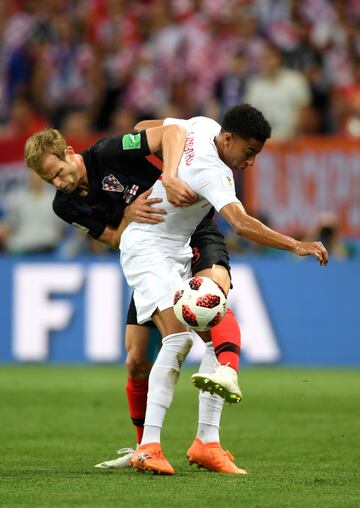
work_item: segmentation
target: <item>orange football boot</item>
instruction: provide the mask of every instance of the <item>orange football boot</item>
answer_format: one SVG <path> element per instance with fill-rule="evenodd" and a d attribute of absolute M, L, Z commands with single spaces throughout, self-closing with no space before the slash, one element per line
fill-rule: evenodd
<path fill-rule="evenodd" d="M 235 474 L 246 475 L 247 473 L 246 469 L 238 468 L 234 463 L 234 458 L 229 451 L 223 450 L 219 442 L 215 442 L 203 443 L 200 439 L 196 438 L 187 452 L 187 457 L 190 464 L 196 464 L 200 467 L 203 467 L 211 471 Z"/>
<path fill-rule="evenodd" d="M 174 469 L 166 459 L 161 449 L 160 443 L 148 443 L 143 445 L 139 446 L 133 454 L 131 460 L 131 465 L 138 470 L 145 471 L 151 471 L 155 473 L 173 475 L 174 473 Z"/>

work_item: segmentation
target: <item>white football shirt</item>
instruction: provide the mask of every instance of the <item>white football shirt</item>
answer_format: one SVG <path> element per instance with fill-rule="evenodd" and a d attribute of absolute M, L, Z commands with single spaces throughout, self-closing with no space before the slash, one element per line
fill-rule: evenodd
<path fill-rule="evenodd" d="M 159 205 L 167 211 L 164 222 L 154 225 L 131 222 L 122 235 L 120 246 L 122 252 L 138 253 L 147 251 L 152 252 L 155 245 L 155 251 L 170 252 L 174 250 L 192 253 L 189 244 L 190 238 L 197 226 L 209 211 L 212 205 L 218 212 L 226 205 L 233 202 L 239 202 L 236 196 L 232 171 L 219 157 L 213 138 L 219 133 L 221 126 L 215 121 L 205 117 L 196 117 L 189 120 L 166 119 L 164 124 L 179 123 L 187 129 L 187 137 L 184 152 L 178 170 L 178 176 L 189 184 L 192 189 L 200 196 L 198 202 L 188 207 L 174 207 L 167 200 L 165 190 L 160 179 L 155 183 L 151 197 L 163 198 L 163 202 Z"/>

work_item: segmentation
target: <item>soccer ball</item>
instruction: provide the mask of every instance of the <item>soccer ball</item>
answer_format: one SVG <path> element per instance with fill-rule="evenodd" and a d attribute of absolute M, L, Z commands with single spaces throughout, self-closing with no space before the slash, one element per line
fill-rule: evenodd
<path fill-rule="evenodd" d="M 216 325 L 221 321 L 225 314 L 227 306 L 227 299 L 225 294 L 221 287 L 214 281 L 207 277 L 198 277 L 196 276 L 184 281 L 175 293 L 173 306 L 177 319 L 184 324 L 189 326 L 196 331 L 205 331 Z"/>

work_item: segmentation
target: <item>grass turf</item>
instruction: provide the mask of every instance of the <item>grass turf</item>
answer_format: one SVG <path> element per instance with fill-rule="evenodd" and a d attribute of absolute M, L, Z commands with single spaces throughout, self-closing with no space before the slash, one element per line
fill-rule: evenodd
<path fill-rule="evenodd" d="M 245 400 L 236 406 L 225 406 L 222 422 L 222 442 L 235 456 L 239 465 L 247 468 L 250 474 L 246 477 L 218 474 L 192 468 L 185 459 L 185 453 L 195 434 L 197 415 L 197 394 L 189 379 L 190 371 L 184 370 L 178 385 L 174 401 L 166 420 L 162 438 L 164 451 L 177 472 L 172 478 L 138 473 L 131 469 L 113 471 L 93 469 L 93 465 L 102 460 L 115 458 L 117 448 L 134 445 L 134 434 L 128 415 L 124 392 L 125 372 L 115 367 L 96 367 L 2 366 L 0 370 L 0 507 L 7 507 L 145 507 L 221 507 L 225 506 L 266 507 L 356 507 L 360 506 L 359 443 L 360 406 L 359 401 L 360 372 L 327 370 L 291 370 L 275 368 L 243 368 L 240 377 Z"/>

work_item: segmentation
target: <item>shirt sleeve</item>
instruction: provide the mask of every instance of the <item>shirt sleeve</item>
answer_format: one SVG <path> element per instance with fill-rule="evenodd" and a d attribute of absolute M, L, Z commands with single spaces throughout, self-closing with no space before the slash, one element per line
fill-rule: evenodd
<path fill-rule="evenodd" d="M 235 185 L 232 171 L 223 164 L 217 164 L 215 160 L 211 163 L 207 163 L 204 169 L 198 170 L 196 186 L 193 189 L 208 200 L 218 212 L 229 203 L 240 202 L 235 193 Z"/>
<path fill-rule="evenodd" d="M 190 125 L 190 121 L 188 120 L 173 118 L 169 117 L 164 119 L 163 124 L 164 126 L 171 125 L 179 125 L 183 127 L 188 130 L 188 129 Z"/>
<path fill-rule="evenodd" d="M 109 165 L 113 164 L 113 161 L 121 159 L 130 161 L 134 158 L 138 158 L 142 156 L 146 156 L 151 153 L 149 147 L 145 130 L 135 133 L 130 133 L 119 136 L 111 136 L 105 138 L 94 145 L 96 155 L 100 164 Z"/>
<path fill-rule="evenodd" d="M 103 233 L 107 224 L 100 216 L 98 217 L 91 214 L 90 216 L 91 211 L 89 206 L 89 213 L 79 210 L 73 211 L 54 200 L 53 203 L 53 209 L 56 215 L 66 222 L 80 229 L 91 236 L 96 239 Z"/>

